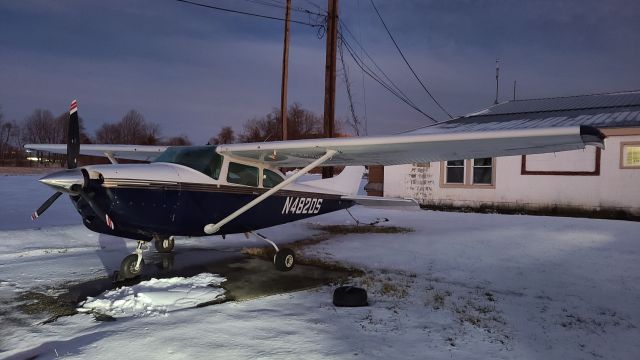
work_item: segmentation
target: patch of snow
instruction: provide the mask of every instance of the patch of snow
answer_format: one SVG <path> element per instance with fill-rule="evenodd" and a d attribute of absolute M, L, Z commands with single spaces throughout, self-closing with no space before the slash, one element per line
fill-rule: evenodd
<path fill-rule="evenodd" d="M 35 221 L 31 221 L 31 214 L 55 192 L 49 187 L 37 181 L 43 175 L 18 175 L 16 176 L 0 176 L 0 198 L 2 202 L 2 206 L 0 206 L 0 230 L 5 230 L 37 228 L 52 226 L 78 224 L 82 223 L 81 219 L 68 196 L 66 195 L 61 196 L 44 214 Z"/>
<path fill-rule="evenodd" d="M 217 277 L 213 287 L 205 286 L 206 277 L 192 289 L 188 279 L 127 288 L 90 299 L 82 306 L 113 313 L 119 321 L 99 322 L 85 314 L 67 317 L 45 325 L 31 325 L 15 322 L 0 307 L 0 358 L 61 358 L 94 359 L 139 356 L 151 358 L 203 358 L 356 359 L 360 358 L 503 359 L 635 359 L 640 352 L 640 249 L 639 222 L 586 219 L 418 211 L 373 210 L 357 206 L 351 212 L 364 224 L 382 216 L 391 220 L 385 224 L 412 228 L 414 232 L 394 234 L 358 234 L 332 235 L 331 240 L 306 247 L 304 254 L 327 261 L 337 261 L 365 269 L 367 274 L 351 281 L 368 289 L 371 306 L 364 308 L 335 308 L 331 303 L 331 286 L 193 309 L 201 293 L 206 302 L 219 296 L 221 278 Z M 27 215 L 51 194 L 34 176 L 0 177 L 0 245 L 0 304 L 10 304 L 22 292 L 62 283 L 109 276 L 123 257 L 132 252 L 136 242 L 94 233 L 84 228 L 70 202 L 61 198 L 35 223 L 44 228 L 35 230 Z M 176 239 L 175 264 L 210 260 L 212 248 L 223 254 L 236 253 L 243 246 L 264 246 L 264 242 L 238 235 L 226 237 L 182 238 Z M 309 238 L 320 230 L 308 228 L 310 222 L 320 225 L 354 224 L 346 212 L 337 212 L 260 231 L 278 244 Z M 184 297 L 190 304 L 175 312 Z M 45 218 L 54 220 L 50 226 L 43 226 Z M 58 206 L 69 207 L 68 215 L 63 212 Z"/>
<path fill-rule="evenodd" d="M 219 286 L 227 279 L 213 274 L 203 273 L 190 278 L 178 277 L 148 280 L 135 285 L 108 291 L 95 298 L 90 297 L 80 305 L 79 312 L 94 312 L 118 318 L 136 316 L 134 317 L 164 315 L 177 310 L 195 307 L 200 304 L 219 299 L 224 296 L 225 290 Z"/>

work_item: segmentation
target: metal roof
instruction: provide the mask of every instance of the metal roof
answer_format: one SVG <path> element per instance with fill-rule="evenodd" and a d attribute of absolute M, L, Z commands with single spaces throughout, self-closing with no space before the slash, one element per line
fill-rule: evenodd
<path fill-rule="evenodd" d="M 563 127 L 581 125 L 587 125 L 599 128 L 622 127 L 640 127 L 640 91 L 549 98 L 520 100 L 510 101 L 498 104 L 477 112 L 438 124 L 424 127 L 410 132 L 412 133 L 432 133 L 500 130 L 534 128 Z"/>

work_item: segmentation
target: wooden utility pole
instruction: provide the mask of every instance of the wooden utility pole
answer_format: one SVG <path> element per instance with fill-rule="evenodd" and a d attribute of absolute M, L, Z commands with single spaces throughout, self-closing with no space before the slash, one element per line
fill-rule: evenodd
<path fill-rule="evenodd" d="M 287 140 L 288 138 L 287 107 L 287 94 L 288 72 L 288 63 L 289 43 L 290 21 L 290 16 L 291 0 L 287 0 L 285 19 L 284 42 L 282 69 L 281 99 L 280 110 L 281 108 L 282 134 L 282 140 Z"/>
<path fill-rule="evenodd" d="M 335 100 L 336 80 L 337 41 L 338 15 L 338 0 L 328 0 L 327 34 L 325 77 L 325 91 L 324 114 L 324 138 L 334 137 Z M 328 178 L 333 176 L 333 167 L 323 167 L 323 178 Z"/>

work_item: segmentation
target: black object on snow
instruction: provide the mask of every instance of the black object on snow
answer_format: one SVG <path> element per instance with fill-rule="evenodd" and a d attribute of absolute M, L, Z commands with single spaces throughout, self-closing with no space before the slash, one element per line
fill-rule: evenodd
<path fill-rule="evenodd" d="M 334 292 L 333 297 L 333 305 L 340 307 L 353 307 L 368 306 L 367 293 L 365 289 L 357 287 L 351 286 L 342 286 L 337 288 Z"/>

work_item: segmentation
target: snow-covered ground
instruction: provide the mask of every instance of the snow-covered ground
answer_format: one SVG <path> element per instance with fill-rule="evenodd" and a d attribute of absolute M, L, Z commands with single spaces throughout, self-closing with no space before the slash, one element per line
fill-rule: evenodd
<path fill-rule="evenodd" d="M 3 315 L 0 331 L 0 357 L 13 358 L 217 358 L 324 358 L 547 359 L 637 359 L 640 352 L 640 223 L 622 221 L 413 211 L 377 210 L 355 207 L 352 214 L 366 222 L 382 216 L 391 220 L 379 226 L 399 226 L 414 229 L 406 233 L 332 234 L 328 240 L 304 247 L 304 255 L 365 269 L 365 275 L 353 278 L 351 282 L 368 288 L 371 306 L 362 308 L 335 308 L 331 303 L 332 286 L 202 307 L 193 305 L 219 298 L 224 274 L 205 273 L 188 278 L 154 280 L 114 290 L 77 305 L 116 317 L 117 321 L 98 321 L 87 311 L 46 324 L 36 323 L 34 318 Z M 82 227 L 68 200 L 62 198 L 38 221 L 63 216 L 61 227 L 39 222 L 40 230 L 16 214 L 28 214 L 50 195 L 32 176 L 0 177 L 0 190 L 3 197 L 0 219 L 0 306 L 9 307 L 11 300 L 30 289 L 46 290 L 55 285 L 107 276 L 134 245 L 121 239 L 95 234 Z M 282 242 L 293 242 L 319 232 L 317 225 L 354 223 L 344 211 L 264 230 L 264 234 Z M 243 246 L 262 245 L 240 235 L 223 240 L 218 237 L 177 241 L 177 251 L 189 252 L 191 259 L 203 249 L 219 249 L 232 254 Z"/>

